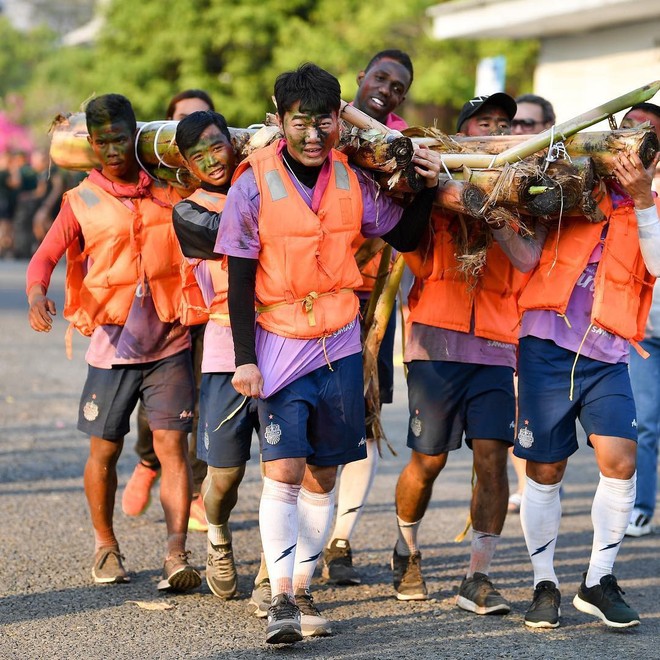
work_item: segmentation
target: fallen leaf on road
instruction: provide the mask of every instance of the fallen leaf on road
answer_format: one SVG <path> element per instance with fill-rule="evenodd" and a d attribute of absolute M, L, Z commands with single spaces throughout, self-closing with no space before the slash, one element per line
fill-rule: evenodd
<path fill-rule="evenodd" d="M 150 610 L 167 610 L 174 609 L 175 605 L 166 601 L 138 601 L 128 600 L 127 603 L 135 604 L 139 607 L 143 609 Z"/>

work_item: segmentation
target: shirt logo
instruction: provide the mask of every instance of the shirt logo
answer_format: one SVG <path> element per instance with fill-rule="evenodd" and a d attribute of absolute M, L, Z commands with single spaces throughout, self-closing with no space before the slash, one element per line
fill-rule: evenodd
<path fill-rule="evenodd" d="M 638 424 L 636 419 L 633 419 L 631 425 L 633 428 L 637 428 Z"/>
<path fill-rule="evenodd" d="M 365 445 L 366 445 L 366 438 L 364 437 L 362 437 L 358 443 L 358 447 Z"/>

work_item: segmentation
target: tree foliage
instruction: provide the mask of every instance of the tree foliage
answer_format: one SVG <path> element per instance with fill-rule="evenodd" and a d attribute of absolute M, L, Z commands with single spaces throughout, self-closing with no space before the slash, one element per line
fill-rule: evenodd
<path fill-rule="evenodd" d="M 189 0 L 184 3 L 169 0 L 110 0 L 105 8 L 105 25 L 96 43 L 90 47 L 58 48 L 46 40 L 46 53 L 33 46 L 40 63 L 32 68 L 29 84 L 29 105 L 35 112 L 74 111 L 90 96 L 114 91 L 130 97 L 140 120 L 163 118 L 169 97 L 185 88 L 196 87 L 208 90 L 231 125 L 240 126 L 263 121 L 266 111 L 274 111 L 271 98 L 275 76 L 305 61 L 314 61 L 339 77 L 346 101 L 352 99 L 356 88 L 356 76 L 375 52 L 385 48 L 399 48 L 411 54 L 415 68 L 415 79 L 402 112 L 411 122 L 431 122 L 438 117 L 440 127 L 448 129 L 462 103 L 473 95 L 477 60 L 485 55 L 503 54 L 507 55 L 507 91 L 513 94 L 529 90 L 537 46 L 534 42 L 476 41 L 437 42 L 429 34 L 430 20 L 424 12 L 435 3 L 431 0 L 408 0 L 404 2 L 366 3 L 361 0 Z"/>

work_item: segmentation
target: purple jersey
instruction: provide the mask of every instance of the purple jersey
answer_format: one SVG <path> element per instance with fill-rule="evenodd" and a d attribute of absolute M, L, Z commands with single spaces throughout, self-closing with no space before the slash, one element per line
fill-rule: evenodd
<path fill-rule="evenodd" d="M 552 341 L 560 347 L 596 360 L 609 363 L 629 362 L 629 342 L 622 338 L 592 324 L 591 319 L 596 272 L 602 251 L 602 247 L 600 243 L 594 250 L 585 269 L 579 278 L 572 292 L 564 315 L 562 317 L 552 310 L 529 310 L 524 313 L 520 337 L 529 335 Z"/>
<path fill-rule="evenodd" d="M 326 338 L 306 340 L 278 336 L 257 325 L 256 342 L 257 361 L 264 378 L 264 395 L 269 396 L 293 381 L 331 362 L 361 351 L 359 323 L 355 320 Z M 215 253 L 250 259 L 258 259 L 261 248 L 259 236 L 259 224 L 260 196 L 253 170 L 248 168 L 238 179 L 229 190 L 215 247 Z M 350 166 L 357 175 L 362 196 L 363 212 L 361 234 L 366 237 L 378 237 L 390 231 L 400 220 L 403 209 L 382 193 L 377 184 L 360 169 Z M 291 181 L 311 209 L 314 196 L 314 188 L 308 188 L 291 176 Z"/>
<path fill-rule="evenodd" d="M 233 339 L 230 326 L 221 325 L 210 319 L 205 328 L 201 369 L 202 373 L 219 373 L 235 371 L 235 360 Z M 207 307 L 210 307 L 215 295 L 211 274 L 206 260 L 202 260 L 194 268 L 195 277 Z"/>

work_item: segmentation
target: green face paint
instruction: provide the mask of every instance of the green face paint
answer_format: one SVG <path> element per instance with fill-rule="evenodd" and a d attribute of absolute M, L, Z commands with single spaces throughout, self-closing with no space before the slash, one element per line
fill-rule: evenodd
<path fill-rule="evenodd" d="M 189 171 L 203 182 L 215 186 L 229 186 L 235 167 L 235 154 L 232 146 L 225 136 L 217 126 L 211 124 L 202 133 L 198 142 L 186 152 L 186 160 Z"/>
<path fill-rule="evenodd" d="M 291 110 L 285 112 L 282 122 L 282 128 L 287 144 L 288 153 L 296 160 L 309 167 L 320 166 L 325 160 L 330 151 L 338 141 L 339 135 L 339 125 L 337 113 L 320 114 L 312 115 L 300 111 L 298 102 L 292 106 Z"/>
<path fill-rule="evenodd" d="M 88 140 L 94 152 L 102 166 L 101 171 L 105 177 L 112 181 L 121 182 L 136 182 L 139 174 L 139 167 L 135 158 L 134 147 L 134 136 L 130 127 L 124 122 L 105 124 L 91 127 L 91 133 Z"/>

